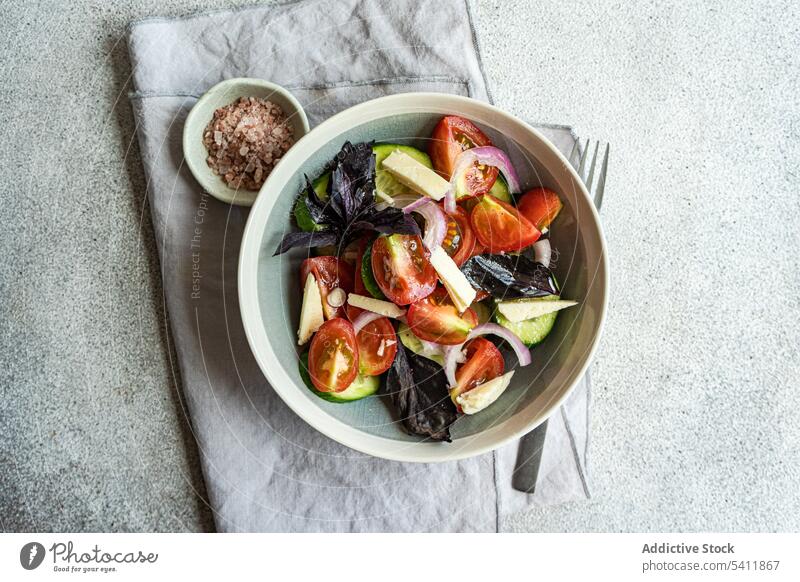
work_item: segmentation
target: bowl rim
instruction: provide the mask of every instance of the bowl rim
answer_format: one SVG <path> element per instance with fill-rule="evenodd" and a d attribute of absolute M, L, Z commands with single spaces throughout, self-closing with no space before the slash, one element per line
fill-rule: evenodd
<path fill-rule="evenodd" d="M 609 274 L 606 243 L 599 217 L 583 182 L 567 159 L 544 135 L 524 121 L 493 105 L 467 97 L 436 92 L 411 92 L 379 97 L 351 107 L 327 119 L 308 133 L 290 149 L 262 187 L 261 193 L 284 176 L 289 180 L 298 169 L 291 169 L 297 157 L 298 165 L 326 143 L 340 135 L 351 118 L 361 123 L 388 115 L 364 116 L 367 111 L 395 110 L 398 114 L 420 111 L 446 114 L 454 109 L 477 107 L 514 124 L 518 124 L 541 142 L 561 162 L 588 206 L 600 243 L 599 260 L 593 283 L 600 285 L 601 301 L 597 322 L 588 348 L 584 352 L 568 387 L 545 408 L 546 412 L 504 435 L 493 438 L 515 415 L 481 432 L 459 439 L 464 446 L 456 447 L 449 443 L 436 443 L 428 441 L 409 442 L 368 434 L 330 415 L 320 407 L 310 406 L 302 390 L 282 368 L 267 336 L 258 299 L 257 265 L 263 243 L 264 225 L 278 197 L 259 196 L 250 212 L 242 237 L 238 268 L 238 290 L 242 322 L 250 348 L 261 370 L 272 388 L 289 408 L 312 427 L 328 437 L 356 451 L 388 460 L 425 463 L 453 461 L 472 457 L 495 450 L 535 429 L 559 408 L 570 395 L 585 374 L 597 350 L 607 314 L 609 281 Z"/>
<path fill-rule="evenodd" d="M 190 171 L 203 190 L 224 203 L 242 206 L 252 206 L 261 190 L 257 191 L 231 188 L 225 184 L 221 177 L 209 171 L 205 158 L 199 161 L 192 151 L 192 145 L 198 136 L 194 129 L 200 121 L 199 116 L 208 113 L 207 105 L 209 101 L 221 92 L 229 91 L 231 96 L 237 99 L 244 94 L 238 90 L 248 87 L 257 87 L 281 96 L 295 109 L 303 134 L 300 139 L 310 132 L 310 128 L 306 113 L 297 98 L 285 87 L 263 79 L 244 77 L 236 77 L 219 82 L 207 90 L 197 101 L 186 116 L 182 134 L 182 144 L 183 156 Z M 209 120 L 200 126 L 205 127 Z"/>

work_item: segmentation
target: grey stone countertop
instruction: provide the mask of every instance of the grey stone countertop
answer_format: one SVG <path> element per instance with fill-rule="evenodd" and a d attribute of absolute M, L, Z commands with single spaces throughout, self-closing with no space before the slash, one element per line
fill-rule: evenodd
<path fill-rule="evenodd" d="M 610 315 L 594 368 L 595 392 L 590 463 L 594 496 L 587 502 L 537 509 L 506 519 L 502 527 L 515 531 L 800 530 L 800 174 L 799 19 L 797 2 L 632 3 L 480 1 L 476 13 L 487 71 L 498 105 L 523 118 L 574 125 L 580 135 L 611 141 L 612 156 L 603 214 L 613 276 Z M 0 526 L 3 531 L 141 531 L 213 529 L 193 441 L 170 364 L 173 355 L 165 322 L 145 186 L 127 97 L 130 69 L 124 37 L 127 22 L 146 15 L 174 15 L 239 4 L 224 0 L 148 0 L 132 3 L 86 0 L 34 3 L 10 0 L 0 27 L 0 237 L 5 259 L 0 262 Z"/>

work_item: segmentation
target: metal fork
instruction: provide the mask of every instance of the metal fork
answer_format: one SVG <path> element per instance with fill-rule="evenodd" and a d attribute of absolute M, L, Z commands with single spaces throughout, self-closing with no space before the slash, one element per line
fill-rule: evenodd
<path fill-rule="evenodd" d="M 512 481 L 513 489 L 531 494 L 535 492 L 546 435 L 548 420 L 545 421 L 521 439 L 517 459 L 517 463 Z M 594 181 L 600 145 L 599 141 L 595 142 L 594 152 L 587 170 L 587 164 L 592 141 L 587 139 L 581 150 L 580 140 L 576 140 L 568 159 L 585 185 L 595 206 L 599 212 L 602 205 L 607 173 L 610 148 L 610 144 L 606 144 L 596 185 Z"/>
<path fill-rule="evenodd" d="M 610 148 L 610 144 L 606 144 L 600 171 L 596 186 L 594 183 L 594 176 L 597 165 L 597 158 L 600 145 L 600 141 L 596 141 L 592 160 L 587 173 L 585 171 L 589 152 L 591 148 L 591 142 L 588 138 L 581 154 L 579 146 L 580 140 L 576 140 L 571 153 L 568 159 L 575 169 L 579 176 L 583 181 L 598 211 L 600 210 L 602 204 L 606 180 Z"/>

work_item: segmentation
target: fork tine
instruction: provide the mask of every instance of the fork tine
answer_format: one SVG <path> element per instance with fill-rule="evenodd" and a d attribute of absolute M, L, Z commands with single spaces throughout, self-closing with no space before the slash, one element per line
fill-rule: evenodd
<path fill-rule="evenodd" d="M 584 173 L 585 163 L 588 156 L 588 152 L 590 148 L 590 141 L 591 140 L 587 139 L 582 156 L 581 154 L 579 165 L 577 169 L 577 173 L 582 180 L 584 179 Z"/>
<path fill-rule="evenodd" d="M 599 147 L 600 142 L 597 140 L 592 160 L 589 170 L 588 176 L 585 182 L 585 184 L 587 191 L 591 192 L 593 180 L 597 162 L 597 158 Z"/>
<path fill-rule="evenodd" d="M 597 188 L 594 197 L 594 201 L 595 207 L 599 210 L 602 205 L 605 186 L 607 173 L 610 149 L 610 144 L 607 144 L 604 155 L 600 173 L 598 179 Z"/>
<path fill-rule="evenodd" d="M 578 149 L 579 141 L 577 138 L 574 142 L 573 147 L 569 154 L 567 158 L 568 162 L 575 168 L 577 163 L 576 155 L 579 151 Z"/>

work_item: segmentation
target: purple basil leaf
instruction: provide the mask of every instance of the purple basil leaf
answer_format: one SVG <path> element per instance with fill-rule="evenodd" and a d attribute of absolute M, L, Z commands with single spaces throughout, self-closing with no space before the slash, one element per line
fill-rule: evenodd
<path fill-rule="evenodd" d="M 370 212 L 374 205 L 374 194 L 372 194 L 372 190 L 368 191 L 362 187 L 358 187 L 355 191 L 354 196 L 354 205 L 353 220 L 354 220 L 366 213 Z"/>
<path fill-rule="evenodd" d="M 385 208 L 387 209 L 375 212 L 366 220 L 373 224 L 373 229 L 381 231 L 388 228 L 390 234 L 394 233 L 401 234 L 409 234 L 422 235 L 418 224 L 411 215 L 403 213 L 401 210 L 394 208 Z"/>
<path fill-rule="evenodd" d="M 350 219 L 348 212 L 348 206 L 350 203 L 351 195 L 350 191 L 351 187 L 350 179 L 344 172 L 340 165 L 332 170 L 329 186 L 330 188 L 330 195 L 328 202 L 330 206 L 342 222 L 346 224 Z"/>
<path fill-rule="evenodd" d="M 285 235 L 273 255 L 274 256 L 282 254 L 291 249 L 297 247 L 304 247 L 309 248 L 322 246 L 335 245 L 339 238 L 339 234 L 335 232 L 322 231 L 324 232 L 290 232 Z"/>
<path fill-rule="evenodd" d="M 375 142 L 362 142 L 354 144 L 348 141 L 343 146 L 332 163 L 334 165 L 342 164 L 350 175 L 357 176 L 362 176 L 367 180 L 373 179 L 375 166 L 374 155 L 372 149 Z"/>
<path fill-rule="evenodd" d="M 469 259 L 461 266 L 461 270 L 473 287 L 486 291 L 496 299 L 510 299 L 530 297 L 536 297 L 559 294 L 559 290 L 552 272 L 549 268 L 522 255 L 477 255 Z"/>
<path fill-rule="evenodd" d="M 418 223 L 409 215 L 404 215 L 402 219 L 394 223 L 394 232 L 398 234 L 405 234 L 423 236 Z"/>
<path fill-rule="evenodd" d="M 325 168 L 331 173 L 328 185 L 328 198 L 322 201 L 307 178 L 303 194 L 312 220 L 323 228 L 326 235 L 325 239 L 320 238 L 322 232 L 318 231 L 314 239 L 308 234 L 296 233 L 285 237 L 276 255 L 296 246 L 319 246 L 327 244 L 336 244 L 343 248 L 350 242 L 366 232 L 377 232 L 381 234 L 404 234 L 421 235 L 419 226 L 414 219 L 395 208 L 376 210 L 374 193 L 375 185 L 375 156 L 372 150 L 373 142 L 354 143 L 346 142 L 336 156 Z M 330 239 L 335 235 L 335 240 Z"/>
<path fill-rule="evenodd" d="M 322 225 L 330 221 L 328 204 L 321 200 L 316 193 L 311 182 L 310 182 L 306 176 L 305 202 L 312 220 L 316 223 Z"/>
<path fill-rule="evenodd" d="M 442 367 L 429 359 L 414 355 L 401 345 L 398 350 L 393 363 L 386 377 L 385 390 L 390 397 L 400 421 L 409 434 L 427 437 L 435 441 L 451 441 L 449 427 L 457 420 L 457 411 L 448 394 L 446 376 Z"/>

